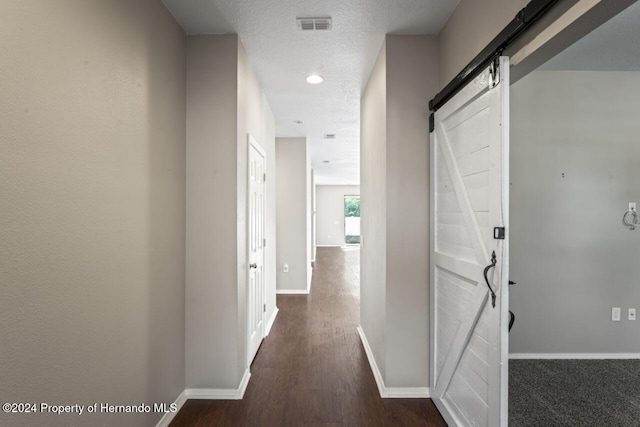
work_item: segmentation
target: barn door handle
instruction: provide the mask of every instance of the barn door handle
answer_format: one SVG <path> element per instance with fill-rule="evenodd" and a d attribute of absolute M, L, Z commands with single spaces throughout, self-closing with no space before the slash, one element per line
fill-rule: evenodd
<path fill-rule="evenodd" d="M 492 307 L 496 308 L 495 307 L 496 299 L 496 295 L 489 281 L 488 277 L 488 273 L 490 269 L 495 268 L 497 262 L 497 258 L 495 252 L 496 251 L 492 251 L 491 260 L 491 264 L 488 265 L 484 270 L 484 278 L 488 288 L 491 294 L 492 303 Z"/>
<path fill-rule="evenodd" d="M 255 269 L 257 269 L 257 263 L 253 263 L 252 265 L 251 263 L 249 267 Z"/>

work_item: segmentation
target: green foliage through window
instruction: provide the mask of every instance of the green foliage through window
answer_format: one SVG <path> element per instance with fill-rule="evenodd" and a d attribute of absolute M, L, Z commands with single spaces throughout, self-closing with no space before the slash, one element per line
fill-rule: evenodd
<path fill-rule="evenodd" d="M 360 217 L 360 196 L 345 196 L 345 217 Z"/>

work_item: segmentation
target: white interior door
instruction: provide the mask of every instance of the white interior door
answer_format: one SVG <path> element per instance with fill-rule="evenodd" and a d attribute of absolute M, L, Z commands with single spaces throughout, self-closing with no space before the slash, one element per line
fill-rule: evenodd
<path fill-rule="evenodd" d="M 449 425 L 472 426 L 507 426 L 508 356 L 508 143 L 509 59 L 502 57 L 435 113 L 435 129 L 431 136 L 432 229 L 431 254 L 431 396 Z M 505 227 L 504 240 L 494 238 L 494 227 Z M 491 288 L 485 279 L 485 271 Z M 495 308 L 492 300 L 495 292 Z"/>
<path fill-rule="evenodd" d="M 249 134 L 248 189 L 248 235 L 249 263 L 248 282 L 249 286 L 248 293 L 248 310 L 249 359 L 247 363 L 251 364 L 264 337 L 265 322 L 264 297 L 264 255 L 265 233 L 265 172 L 266 168 L 265 153 L 253 138 Z"/>

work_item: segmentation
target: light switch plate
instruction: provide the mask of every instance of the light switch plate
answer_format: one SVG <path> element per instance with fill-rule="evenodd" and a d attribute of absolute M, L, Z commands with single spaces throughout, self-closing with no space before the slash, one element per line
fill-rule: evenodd
<path fill-rule="evenodd" d="M 612 321 L 620 321 L 621 319 L 621 308 L 619 307 L 612 307 Z"/>
<path fill-rule="evenodd" d="M 636 309 L 634 308 L 629 308 L 628 311 L 628 320 L 636 321 Z"/>

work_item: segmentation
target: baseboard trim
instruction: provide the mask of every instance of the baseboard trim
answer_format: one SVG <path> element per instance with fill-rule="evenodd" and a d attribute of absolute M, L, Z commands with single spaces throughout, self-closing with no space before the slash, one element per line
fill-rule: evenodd
<path fill-rule="evenodd" d="M 427 387 L 386 387 L 372 351 L 365 334 L 361 326 L 358 326 L 357 329 L 375 379 L 381 398 L 430 398 L 430 389 Z"/>
<path fill-rule="evenodd" d="M 249 368 L 248 367 L 245 371 L 242 379 L 238 389 L 239 394 L 239 398 L 237 399 L 242 399 L 244 395 L 250 379 L 251 375 Z"/>
<path fill-rule="evenodd" d="M 383 397 L 385 390 L 384 381 L 377 365 L 376 361 L 365 334 L 361 326 L 358 326 L 357 329 L 371 368 L 381 397 Z"/>
<path fill-rule="evenodd" d="M 247 369 L 244 374 L 239 386 L 237 389 L 185 389 L 186 399 L 200 399 L 223 400 L 242 400 L 251 376 L 249 369 Z"/>
<path fill-rule="evenodd" d="M 546 359 L 550 360 L 557 359 L 632 359 L 640 359 L 640 353 L 513 353 L 509 354 L 509 359 L 517 360 L 520 359 Z"/>
<path fill-rule="evenodd" d="M 171 422 L 187 400 L 186 394 L 186 390 L 183 390 L 177 398 L 173 403 L 177 408 L 175 412 L 166 412 L 156 425 L 156 427 L 168 427 Z"/>
<path fill-rule="evenodd" d="M 275 307 L 271 316 L 266 325 L 265 332 L 265 336 L 268 336 L 273 325 L 275 321 L 277 315 L 279 311 L 278 307 Z"/>
<path fill-rule="evenodd" d="M 430 398 L 430 389 L 427 387 L 385 387 L 385 394 L 382 398 Z"/>
<path fill-rule="evenodd" d="M 310 293 L 309 289 L 277 289 L 275 294 L 288 295 L 306 295 Z"/>

